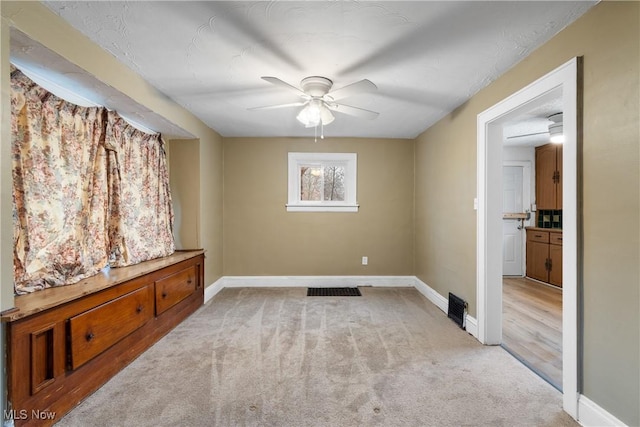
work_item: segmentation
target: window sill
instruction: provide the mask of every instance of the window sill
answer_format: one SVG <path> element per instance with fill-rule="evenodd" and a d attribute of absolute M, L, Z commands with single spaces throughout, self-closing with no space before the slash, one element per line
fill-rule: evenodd
<path fill-rule="evenodd" d="M 286 208 L 288 212 L 358 212 L 359 205 L 347 205 L 343 204 L 339 205 L 321 204 L 314 205 L 292 204 L 287 204 Z"/>

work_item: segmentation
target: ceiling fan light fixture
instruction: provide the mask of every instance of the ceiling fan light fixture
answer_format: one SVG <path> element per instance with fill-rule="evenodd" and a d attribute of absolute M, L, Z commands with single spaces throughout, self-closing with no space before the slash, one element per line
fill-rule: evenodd
<path fill-rule="evenodd" d="M 553 122 L 549 126 L 550 141 L 553 143 L 564 143 L 565 139 L 563 131 L 563 113 L 555 113 L 547 118 Z"/>
<path fill-rule="evenodd" d="M 323 102 L 321 107 L 320 112 L 321 121 L 323 125 L 327 125 L 333 122 L 335 118 L 328 108 L 326 106 Z"/>
<path fill-rule="evenodd" d="M 296 116 L 297 120 L 307 128 L 315 128 L 316 138 L 320 127 L 320 139 L 324 138 L 324 126 L 333 122 L 335 118 L 331 111 L 337 111 L 344 114 L 372 120 L 379 116 L 377 112 L 336 102 L 338 100 L 361 93 L 374 92 L 378 87 L 369 80 L 364 79 L 332 91 L 333 82 L 329 78 L 318 76 L 310 76 L 303 79 L 300 84 L 301 89 L 275 77 L 263 76 L 263 80 L 272 84 L 278 86 L 296 94 L 304 100 L 303 102 L 283 104 L 252 108 L 251 110 L 283 108 L 297 106 L 303 106 Z"/>
<path fill-rule="evenodd" d="M 312 99 L 300 112 L 296 118 L 297 120 L 307 127 L 315 127 L 321 124 L 326 125 L 330 123 L 334 120 L 334 116 L 332 114 L 320 99 Z"/>
<path fill-rule="evenodd" d="M 320 124 L 320 110 L 318 106 L 314 102 L 309 102 L 300 112 L 297 116 L 296 119 L 306 127 L 314 127 Z"/>

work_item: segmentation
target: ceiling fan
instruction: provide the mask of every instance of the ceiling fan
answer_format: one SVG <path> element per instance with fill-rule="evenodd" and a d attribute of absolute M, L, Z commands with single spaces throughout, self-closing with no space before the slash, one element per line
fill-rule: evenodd
<path fill-rule="evenodd" d="M 556 143 L 560 143 L 564 142 L 563 127 L 563 112 L 551 114 L 546 118 L 552 122 L 548 125 L 548 130 L 543 131 L 517 135 L 510 136 L 506 138 L 507 140 L 520 138 L 527 137 L 531 137 L 539 135 L 550 135 L 550 142 Z"/>
<path fill-rule="evenodd" d="M 294 107 L 303 107 L 296 118 L 307 128 L 327 125 L 335 120 L 332 111 L 372 120 L 380 114 L 370 110 L 335 102 L 353 95 L 370 92 L 377 90 L 377 86 L 369 80 L 364 79 L 332 91 L 333 82 L 329 78 L 318 76 L 311 76 L 303 78 L 298 88 L 275 77 L 264 76 L 263 80 L 288 90 L 298 95 L 302 100 L 298 102 L 267 106 L 250 108 L 250 110 L 261 110 Z"/>

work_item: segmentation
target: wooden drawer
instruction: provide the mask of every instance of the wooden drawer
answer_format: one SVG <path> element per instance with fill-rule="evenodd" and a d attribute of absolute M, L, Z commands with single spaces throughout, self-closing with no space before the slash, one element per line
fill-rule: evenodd
<path fill-rule="evenodd" d="M 155 290 L 156 315 L 159 315 L 192 294 L 197 287 L 197 282 L 198 278 L 196 266 L 191 266 L 155 282 Z"/>
<path fill-rule="evenodd" d="M 547 231 L 531 230 L 527 230 L 527 241 L 545 243 L 549 243 L 549 234 L 551 234 Z"/>
<path fill-rule="evenodd" d="M 558 245 L 562 245 L 562 233 L 560 232 L 551 232 L 549 233 L 550 237 L 550 244 Z"/>
<path fill-rule="evenodd" d="M 69 319 L 69 326 L 71 361 L 71 369 L 76 369 L 140 327 L 153 317 L 153 284 L 148 285 Z"/>

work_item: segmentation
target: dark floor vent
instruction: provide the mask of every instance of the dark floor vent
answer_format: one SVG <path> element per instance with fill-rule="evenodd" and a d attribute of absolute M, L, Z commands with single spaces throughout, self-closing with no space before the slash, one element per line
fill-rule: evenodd
<path fill-rule="evenodd" d="M 308 288 L 307 296 L 361 296 L 360 288 L 354 287 L 345 287 L 341 288 Z"/>
<path fill-rule="evenodd" d="M 450 318 L 463 329 L 465 329 L 465 315 L 467 304 L 464 300 L 453 294 L 449 292 L 448 313 L 448 317 Z"/>

